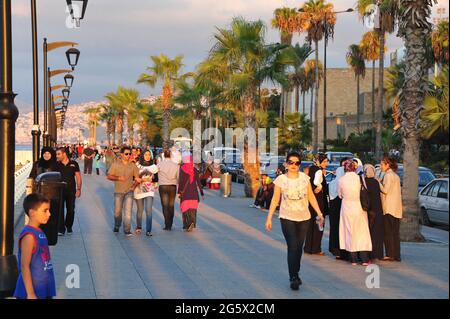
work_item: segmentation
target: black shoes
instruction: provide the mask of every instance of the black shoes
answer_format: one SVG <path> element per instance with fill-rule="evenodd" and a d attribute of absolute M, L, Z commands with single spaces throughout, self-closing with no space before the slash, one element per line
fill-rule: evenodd
<path fill-rule="evenodd" d="M 162 229 L 166 231 L 171 231 L 171 227 L 167 227 L 167 226 Z"/>
<path fill-rule="evenodd" d="M 120 232 L 119 231 L 119 227 L 114 227 L 114 228 L 113 232 L 116 233 Z"/>
<path fill-rule="evenodd" d="M 290 287 L 291 289 L 296 291 L 299 290 L 299 286 L 303 284 L 302 283 L 301 279 L 298 276 L 296 277 L 291 278 L 290 283 Z"/>

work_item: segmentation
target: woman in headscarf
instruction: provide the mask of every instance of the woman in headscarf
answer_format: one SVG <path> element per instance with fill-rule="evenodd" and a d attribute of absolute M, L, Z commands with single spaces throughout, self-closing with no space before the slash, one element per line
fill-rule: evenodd
<path fill-rule="evenodd" d="M 30 178 L 34 179 L 39 175 L 46 172 L 56 171 L 56 153 L 54 149 L 50 147 L 43 147 L 41 151 L 41 156 L 38 161 L 35 162 L 31 171 L 29 177 Z"/>
<path fill-rule="evenodd" d="M 370 200 L 370 208 L 368 212 L 369 222 L 369 226 L 372 243 L 372 251 L 370 254 L 370 259 L 374 260 L 378 259 L 379 260 L 383 259 L 384 255 L 383 251 L 384 237 L 384 229 L 383 212 L 381 199 L 381 195 L 380 184 L 375 178 L 376 171 L 374 166 L 367 163 L 364 167 L 364 172 L 366 185 Z"/>
<path fill-rule="evenodd" d="M 344 249 L 350 253 L 350 258 L 352 265 L 357 265 L 360 260 L 364 266 L 367 266 L 369 262 L 369 253 L 372 249 L 367 213 L 363 210 L 360 199 L 361 183 L 360 177 L 356 173 L 356 163 L 352 160 L 348 160 L 344 162 L 345 175 L 341 177 L 338 183 L 337 189 L 339 196 L 342 200 L 339 230 L 340 249 Z"/>
<path fill-rule="evenodd" d="M 214 159 L 213 163 L 211 167 L 211 179 L 210 184 L 212 189 L 218 189 L 221 187 L 216 185 L 221 185 L 220 184 L 221 172 L 221 163 L 220 159 Z"/>
<path fill-rule="evenodd" d="M 326 216 L 328 209 L 328 186 L 325 177 L 325 170 L 328 164 L 328 158 L 326 154 L 322 153 L 317 153 L 314 163 L 309 169 L 308 175 L 309 175 L 312 188 L 321 212 Z M 305 243 L 304 252 L 310 254 L 315 254 L 323 256 L 324 254 L 321 249 L 321 242 L 324 228 L 320 228 L 316 221 L 316 213 L 312 206 L 309 206 L 310 212 L 312 216 L 311 220 L 309 222 L 309 228 Z"/>
<path fill-rule="evenodd" d="M 340 249 L 339 240 L 339 228 L 340 214 L 342 199 L 338 196 L 337 187 L 338 183 L 341 177 L 345 175 L 343 164 L 347 159 L 346 157 L 340 161 L 340 166 L 336 170 L 335 177 L 329 184 L 329 197 L 330 201 L 329 218 L 330 223 L 329 242 L 329 251 L 338 259 L 345 259 L 345 251 Z"/>
<path fill-rule="evenodd" d="M 136 234 L 140 234 L 142 230 L 142 217 L 144 209 L 146 213 L 146 236 L 152 236 L 151 232 L 152 230 L 152 209 L 154 194 L 157 187 L 158 175 L 158 167 L 154 163 L 150 150 L 146 150 L 140 157 L 138 162 L 136 164 L 139 170 L 139 176 L 142 182 L 135 185 L 134 195 L 137 205 Z"/>
<path fill-rule="evenodd" d="M 203 200 L 204 195 L 200 181 L 198 170 L 194 167 L 193 158 L 191 155 L 183 157 L 183 163 L 180 169 L 178 187 L 178 195 L 180 199 L 180 204 L 182 215 L 183 225 L 183 229 L 189 232 L 193 230 L 196 226 L 197 213 L 199 198 L 199 190 Z"/>

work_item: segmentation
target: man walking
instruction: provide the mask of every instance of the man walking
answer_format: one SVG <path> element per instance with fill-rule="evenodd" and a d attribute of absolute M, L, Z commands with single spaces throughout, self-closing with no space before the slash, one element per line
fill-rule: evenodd
<path fill-rule="evenodd" d="M 164 230 L 170 231 L 172 227 L 174 215 L 174 205 L 177 189 L 178 180 L 179 172 L 179 165 L 174 162 L 171 158 L 171 150 L 165 149 L 163 153 L 163 159 L 158 165 L 158 174 L 159 192 L 161 200 L 162 208 L 165 221 L 165 225 Z"/>
<path fill-rule="evenodd" d="M 93 159 L 95 155 L 95 151 L 89 146 L 86 146 L 86 147 L 83 152 L 84 158 L 84 174 L 92 175 Z"/>
<path fill-rule="evenodd" d="M 58 229 L 58 235 L 63 236 L 67 230 L 68 235 L 73 233 L 72 227 L 73 227 L 75 211 L 75 200 L 81 196 L 82 181 L 79 166 L 77 162 L 69 159 L 69 153 L 67 148 L 61 147 L 57 149 L 56 155 L 58 163 L 57 164 L 56 169 L 61 175 L 62 179 L 67 185 L 63 192 L 63 201 L 62 206 L 66 208 L 66 216 L 64 216 L 64 209 L 61 210 L 59 218 Z"/>
<path fill-rule="evenodd" d="M 108 172 L 107 179 L 111 181 L 115 182 L 114 201 L 114 232 L 119 232 L 119 229 L 122 223 L 123 209 L 124 211 L 124 217 L 123 222 L 124 232 L 126 236 L 132 236 L 131 229 L 131 218 L 133 202 L 133 185 L 135 181 L 139 183 L 141 182 L 139 175 L 139 169 L 134 163 L 130 161 L 131 152 L 131 148 L 125 145 L 121 150 L 121 159 L 116 160 L 112 165 Z"/>

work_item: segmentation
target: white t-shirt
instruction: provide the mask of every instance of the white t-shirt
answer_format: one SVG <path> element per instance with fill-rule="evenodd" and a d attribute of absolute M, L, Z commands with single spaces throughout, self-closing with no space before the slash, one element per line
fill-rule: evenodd
<path fill-rule="evenodd" d="M 308 189 L 310 182 L 310 177 L 300 171 L 297 179 L 290 179 L 284 174 L 277 177 L 273 183 L 281 188 L 281 203 L 280 207 L 279 218 L 300 222 L 311 219 L 311 215 L 309 210 L 308 193 Z"/>

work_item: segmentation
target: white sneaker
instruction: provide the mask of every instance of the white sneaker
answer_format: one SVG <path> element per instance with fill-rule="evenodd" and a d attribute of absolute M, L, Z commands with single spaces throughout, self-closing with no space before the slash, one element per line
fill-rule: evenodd
<path fill-rule="evenodd" d="M 254 208 L 261 209 L 261 206 L 257 205 L 253 207 L 256 207 Z"/>
<path fill-rule="evenodd" d="M 58 232 L 58 236 L 64 236 L 64 233 Z"/>
<path fill-rule="evenodd" d="M 256 208 L 256 205 L 252 204 L 248 206 L 250 207 L 248 208 Z"/>

